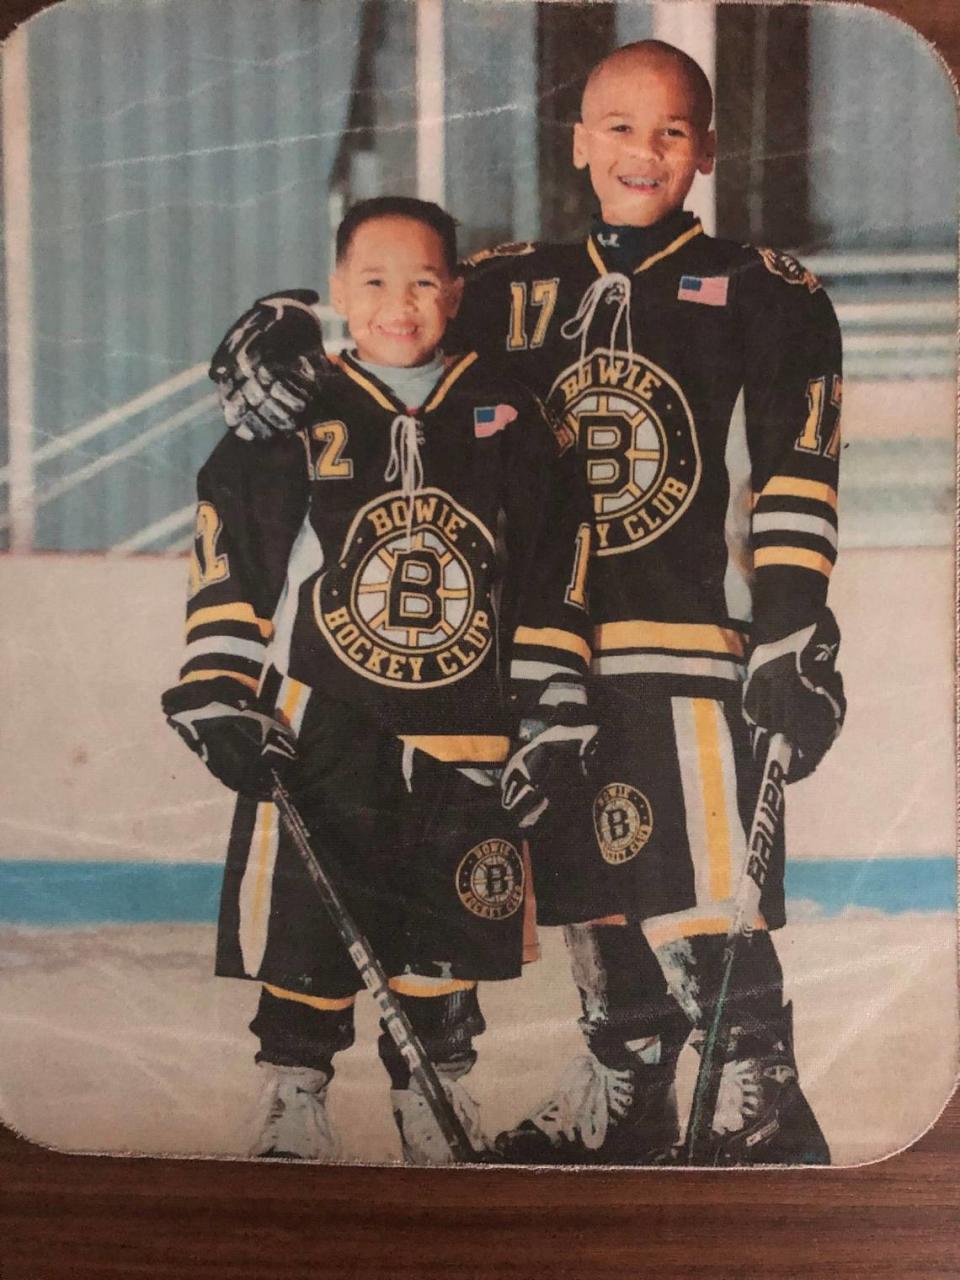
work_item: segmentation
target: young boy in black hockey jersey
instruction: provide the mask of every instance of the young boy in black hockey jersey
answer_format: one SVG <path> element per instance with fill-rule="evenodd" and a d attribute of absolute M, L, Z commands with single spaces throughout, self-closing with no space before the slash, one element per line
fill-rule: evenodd
<path fill-rule="evenodd" d="M 222 781 L 240 793 L 228 854 L 218 938 L 217 973 L 263 983 L 254 1030 L 272 1091 L 256 1154 L 333 1159 L 338 1151 L 324 1107 L 335 1054 L 352 1044 L 354 997 L 362 984 L 270 802 L 270 769 L 282 766 L 319 850 L 385 969 L 473 1141 L 482 1147 L 475 1109 L 460 1081 L 475 1063 L 473 1040 L 484 1028 L 476 982 L 516 977 L 523 955 L 525 872 L 513 819 L 502 810 L 497 780 L 519 714 L 530 736 L 558 767 L 576 760 L 594 732 L 585 712 L 583 682 L 589 655 L 583 581 L 590 513 L 578 471 L 531 395 L 467 352 L 447 359 L 438 348 L 460 299 L 453 220 L 435 205 L 389 197 L 355 206 L 339 229 L 331 295 L 356 344 L 309 393 L 303 432 L 271 447 L 224 438 L 200 473 L 198 519 L 187 616 L 188 649 L 179 684 L 163 697 L 168 720 Z M 428 1107 L 390 1035 L 378 1041 L 406 1159 L 421 1164 L 449 1157 Z M 512 673 L 512 699 L 501 691 Z"/>
<path fill-rule="evenodd" d="M 587 170 L 602 209 L 584 244 L 510 245 L 476 255 L 469 266 L 459 324 L 539 395 L 576 439 L 594 501 L 590 610 L 594 622 L 593 697 L 602 731 L 590 789 L 545 809 L 532 839 L 540 922 L 564 925 L 583 1010 L 581 1024 L 592 1054 L 572 1064 L 555 1097 L 497 1144 L 506 1158 L 643 1162 L 657 1159 L 679 1136 L 673 1084 L 676 1060 L 692 1024 L 702 1032 L 714 997 L 757 784 L 765 737 L 780 730 L 795 748 L 791 780 L 813 771 L 844 717 L 842 686 L 834 667 L 839 635 L 824 600 L 837 545 L 836 504 L 841 374 L 839 331 L 829 302 L 815 277 L 787 255 L 710 238 L 683 205 L 695 177 L 713 168 L 712 92 L 700 67 L 673 46 L 647 40 L 612 53 L 590 74 L 573 140 L 574 166 Z M 762 914 L 729 1001 L 734 1027 L 713 1129 L 717 1162 L 826 1162 L 828 1148 L 799 1086 L 779 963 L 769 935 L 783 920 L 782 841 L 767 881 Z M 259 392 L 241 373 L 224 380 L 228 412 L 264 433 L 274 429 L 256 408 Z"/>

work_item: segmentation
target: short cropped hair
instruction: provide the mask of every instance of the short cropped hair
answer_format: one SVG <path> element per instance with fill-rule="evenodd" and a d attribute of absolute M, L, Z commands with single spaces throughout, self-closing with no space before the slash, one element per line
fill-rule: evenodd
<path fill-rule="evenodd" d="M 609 63 L 633 57 L 652 63 L 671 63 L 684 76 L 694 100 L 695 117 L 693 122 L 704 134 L 709 129 L 713 114 L 714 105 L 712 88 L 703 69 L 693 58 L 677 47 L 661 40 L 649 39 L 631 43 L 614 50 L 593 67 L 585 84 L 584 93 Z"/>
<path fill-rule="evenodd" d="M 358 202 L 350 208 L 340 223 L 336 233 L 336 261 L 338 265 L 345 259 L 357 230 L 366 222 L 383 218 L 400 217 L 422 223 L 437 232 L 441 240 L 446 265 L 451 274 L 456 274 L 458 259 L 456 220 L 437 204 L 411 197 L 401 196 L 380 196 Z"/>

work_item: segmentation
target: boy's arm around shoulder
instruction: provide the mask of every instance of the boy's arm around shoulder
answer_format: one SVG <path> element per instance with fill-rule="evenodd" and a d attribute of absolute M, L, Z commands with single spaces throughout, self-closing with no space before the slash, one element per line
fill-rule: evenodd
<path fill-rule="evenodd" d="M 213 355 L 207 374 L 216 386 L 225 424 L 240 439 L 250 441 L 283 437 L 306 427 L 312 408 L 311 402 L 321 395 L 333 367 L 325 352 L 317 292 L 309 289 L 278 290 L 259 299 L 230 326 Z"/>
<path fill-rule="evenodd" d="M 463 296 L 457 317 L 450 323 L 443 345 L 450 351 L 478 350 L 490 359 L 502 358 L 509 348 L 514 290 L 523 288 L 543 255 L 543 247 L 532 242 L 512 242 L 474 253 L 459 264 L 459 270 L 464 282 Z"/>

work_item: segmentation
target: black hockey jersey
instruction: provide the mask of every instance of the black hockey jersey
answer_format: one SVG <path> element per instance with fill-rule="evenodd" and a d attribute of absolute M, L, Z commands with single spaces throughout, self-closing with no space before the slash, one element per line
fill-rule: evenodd
<path fill-rule="evenodd" d="M 512 718 L 506 687 L 524 705 L 555 675 L 584 675 L 589 659 L 586 583 L 590 535 L 589 502 L 574 454 L 549 426 L 536 399 L 522 387 L 493 376 L 475 353 L 452 359 L 424 405 L 412 411 L 349 356 L 342 356 L 308 432 L 262 445 L 225 437 L 202 470 L 187 619 L 188 647 L 181 678 L 186 682 L 228 676 L 263 691 L 295 729 L 311 689 L 336 702 L 365 707 L 383 727 L 442 759 L 502 759 Z"/>
<path fill-rule="evenodd" d="M 823 601 L 837 548 L 836 515 L 841 379 L 841 338 L 831 304 L 815 277 L 787 255 L 708 237 L 694 216 L 681 212 L 650 231 L 650 251 L 640 263 L 615 269 L 616 237 L 595 232 L 580 245 L 507 245 L 471 258 L 458 330 L 541 396 L 576 446 L 592 496 L 595 531 L 591 584 L 595 674 L 653 680 L 676 692 L 719 694 L 742 676 L 747 643 L 784 634 L 807 621 Z"/>

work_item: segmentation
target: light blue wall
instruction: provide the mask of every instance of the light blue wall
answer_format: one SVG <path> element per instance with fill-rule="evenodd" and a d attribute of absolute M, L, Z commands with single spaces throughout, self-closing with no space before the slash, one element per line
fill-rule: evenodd
<path fill-rule="evenodd" d="M 351 196 L 416 189 L 416 5 L 405 0 L 65 0 L 29 22 L 34 262 L 35 448 L 41 447 L 207 358 L 228 323 L 259 294 L 283 285 L 324 285 L 328 270 L 331 169 L 341 147 L 359 152 L 345 171 Z M 822 5 L 812 8 L 811 191 L 823 249 L 955 245 L 957 153 L 955 105 L 946 74 L 928 48 L 907 28 L 860 6 Z M 539 231 L 537 9 L 522 0 L 445 0 L 447 203 L 460 221 L 466 250 L 503 238 L 536 238 Z M 189 385 L 37 467 L 37 547 L 96 551 L 116 546 L 190 504 L 196 470 L 222 429 L 215 409 L 189 410 L 213 389 L 201 374 Z M 639 39 L 653 31 L 651 6 L 624 0 L 617 14 L 618 40 Z M 361 33 L 373 83 L 362 103 L 352 95 Z M 185 542 L 183 525 L 142 548 L 158 551 Z M 946 346 L 936 373 L 952 372 L 952 327 L 941 325 Z M 900 379 L 911 374 L 909 352 L 880 369 Z M 358 112 L 373 128 L 345 135 Z M 924 294 L 944 283 L 918 277 L 913 283 Z M 6 545 L 5 511 L 0 508 L 0 546 Z M 6 462 L 6 432 L 0 432 L 0 465 Z M 129 455 L 95 471 L 124 448 Z"/>
<path fill-rule="evenodd" d="M 50 440 L 207 358 L 229 321 L 255 297 L 280 285 L 327 278 L 328 180 L 348 109 L 360 14 L 357 4 L 315 4 L 292 0 L 162 0 L 136 4 L 70 0 L 39 15 L 27 27 L 31 91 L 31 171 L 33 203 L 36 445 Z M 210 392 L 206 380 L 39 467 L 37 547 L 107 548 L 190 501 L 194 473 L 221 429 L 215 415 L 207 414 L 50 502 L 50 488 Z"/>
<path fill-rule="evenodd" d="M 446 35 L 446 163 L 448 203 L 463 225 L 464 250 L 471 251 L 510 239 L 536 239 L 539 233 L 536 6 L 486 0 L 448 0 Z"/>
<path fill-rule="evenodd" d="M 811 112 L 810 199 L 819 241 L 854 248 L 936 246 L 954 248 L 956 241 L 958 154 L 956 101 L 947 70 L 934 51 L 912 29 L 888 16 L 857 5 L 815 5 L 811 10 Z"/>

